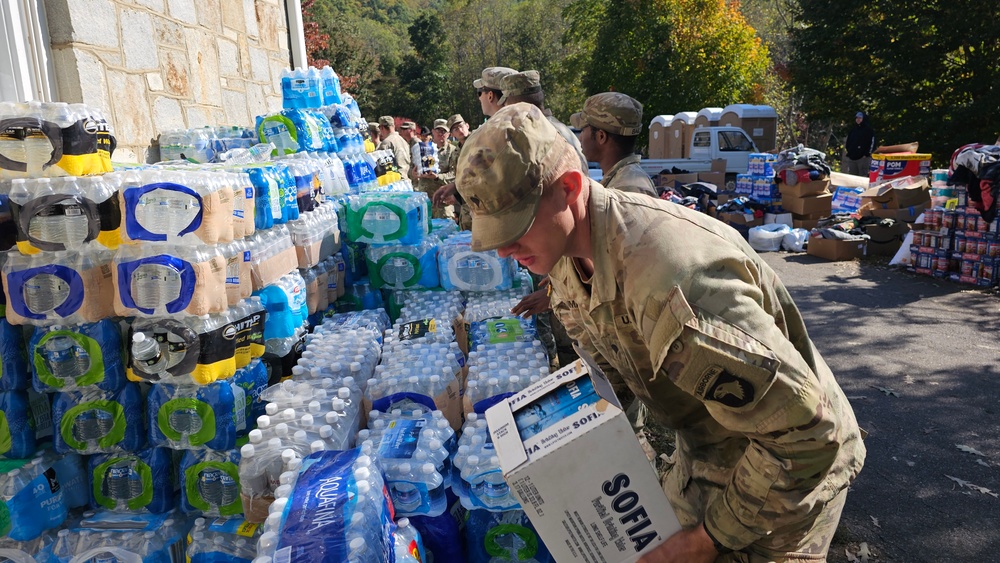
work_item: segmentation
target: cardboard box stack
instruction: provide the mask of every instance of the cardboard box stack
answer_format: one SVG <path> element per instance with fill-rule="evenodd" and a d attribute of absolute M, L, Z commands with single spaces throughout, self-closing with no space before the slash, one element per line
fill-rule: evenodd
<path fill-rule="evenodd" d="M 790 171 L 781 177 L 777 185 L 781 198 L 781 206 L 788 212 L 792 214 L 792 228 L 812 229 L 816 227 L 819 219 L 831 215 L 833 196 L 830 190 L 830 180 L 824 176 L 812 179 L 808 171 Z M 787 181 L 792 180 L 794 184 Z"/>

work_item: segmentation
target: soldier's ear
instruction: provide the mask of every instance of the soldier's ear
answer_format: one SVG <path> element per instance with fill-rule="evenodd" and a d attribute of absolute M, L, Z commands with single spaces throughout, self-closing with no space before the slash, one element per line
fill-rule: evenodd
<path fill-rule="evenodd" d="M 558 179 L 558 184 L 564 191 L 567 205 L 571 205 L 577 201 L 582 194 L 585 178 L 584 174 L 578 170 L 568 170 Z"/>
<path fill-rule="evenodd" d="M 606 131 L 600 129 L 596 129 L 596 133 L 595 137 L 599 144 L 603 144 L 607 143 L 609 139 L 608 135 Z"/>

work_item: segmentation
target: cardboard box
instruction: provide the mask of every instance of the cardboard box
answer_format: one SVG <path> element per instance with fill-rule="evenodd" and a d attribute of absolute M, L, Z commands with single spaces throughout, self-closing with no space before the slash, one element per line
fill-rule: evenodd
<path fill-rule="evenodd" d="M 830 193 L 830 189 L 831 182 L 829 179 L 818 180 L 806 182 L 800 182 L 794 185 L 789 185 L 778 182 L 778 189 L 782 196 L 783 201 L 785 197 L 796 198 L 801 198 L 811 196 L 815 196 Z"/>
<path fill-rule="evenodd" d="M 866 203 L 859 209 L 859 213 L 866 214 L 881 218 L 891 218 L 899 222 L 913 223 L 924 211 L 930 202 L 901 209 L 890 209 L 872 208 L 870 203 Z"/>
<path fill-rule="evenodd" d="M 486 418 L 504 478 L 556 561 L 578 561 L 633 562 L 679 530 L 680 525 L 654 471 L 635 437 L 632 427 L 603 374 L 593 363 L 579 360 L 487 410 Z M 551 417 L 552 408 L 542 409 L 538 405 L 550 407 L 556 394 L 587 389 L 589 383 L 599 398 L 595 403 L 561 403 L 567 414 L 566 418 Z M 525 419 L 547 421 L 547 427 L 538 423 L 526 426 Z"/>
<path fill-rule="evenodd" d="M 867 255 L 892 256 L 897 252 L 901 245 L 903 240 L 910 229 L 910 225 L 904 222 L 896 222 L 893 227 L 884 227 L 876 225 L 871 225 L 866 228 L 866 233 L 870 238 L 867 247 Z"/>
<path fill-rule="evenodd" d="M 764 225 L 763 218 L 758 218 L 751 214 L 748 214 L 729 212 L 718 213 L 718 219 L 730 225 L 745 227 L 752 227 Z"/>
<path fill-rule="evenodd" d="M 818 226 L 819 219 L 797 219 L 793 218 L 792 223 L 792 228 L 810 230 Z"/>
<path fill-rule="evenodd" d="M 907 177 L 884 183 L 870 188 L 862 193 L 863 203 L 870 203 L 874 209 L 902 209 L 922 205 L 927 206 L 930 202 L 929 185 L 926 178 L 919 178 Z"/>
<path fill-rule="evenodd" d="M 836 239 L 827 239 L 820 237 L 810 237 L 808 240 L 807 250 L 808 254 L 832 261 L 841 261 L 850 260 L 863 257 L 866 252 L 866 240 L 860 240 L 848 241 Z"/>
<path fill-rule="evenodd" d="M 712 184 L 716 186 L 718 191 L 723 191 L 726 187 L 725 172 L 703 172 L 698 174 L 698 181 Z"/>
<path fill-rule="evenodd" d="M 931 155 L 918 153 L 899 153 L 895 154 L 873 154 L 869 174 L 869 181 L 872 186 L 888 181 L 909 176 L 929 176 L 931 172 Z"/>
<path fill-rule="evenodd" d="M 819 214 L 825 216 L 829 216 L 832 208 L 832 194 L 823 194 L 823 195 L 803 197 L 782 197 L 782 206 L 785 210 L 798 215 L 814 215 Z"/>
<path fill-rule="evenodd" d="M 694 183 L 698 181 L 698 174 L 691 173 L 687 174 L 658 174 L 654 183 L 658 186 L 672 186 L 674 181 L 684 184 Z"/>

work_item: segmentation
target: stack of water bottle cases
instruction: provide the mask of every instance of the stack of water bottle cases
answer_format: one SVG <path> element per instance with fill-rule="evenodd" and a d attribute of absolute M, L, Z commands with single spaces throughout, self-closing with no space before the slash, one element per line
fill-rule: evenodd
<path fill-rule="evenodd" d="M 448 220 L 431 220 L 429 199 L 396 174 L 393 162 L 361 137 L 365 121 L 330 69 L 286 72 L 283 111 L 258 118 L 254 133 L 238 128 L 170 132 L 164 163 L 111 168 L 112 131 L 97 109 L 61 104 L 0 104 L 1 228 L 11 226 L 15 245 L 2 258 L 5 313 L 0 326 L 0 556 L 14 561 L 247 561 L 545 561 L 552 560 L 502 478 L 483 415 L 487 407 L 548 375 L 548 360 L 530 319 L 510 317 L 509 309 L 531 290 L 531 278 L 494 252 L 472 252 L 470 238 Z"/>

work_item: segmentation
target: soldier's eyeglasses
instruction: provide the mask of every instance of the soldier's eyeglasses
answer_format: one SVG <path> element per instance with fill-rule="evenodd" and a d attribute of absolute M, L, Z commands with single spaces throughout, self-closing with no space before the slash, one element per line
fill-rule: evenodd
<path fill-rule="evenodd" d="M 479 88 L 480 89 L 476 89 L 476 92 L 477 98 L 482 96 L 481 95 L 485 92 L 485 89 Z"/>

